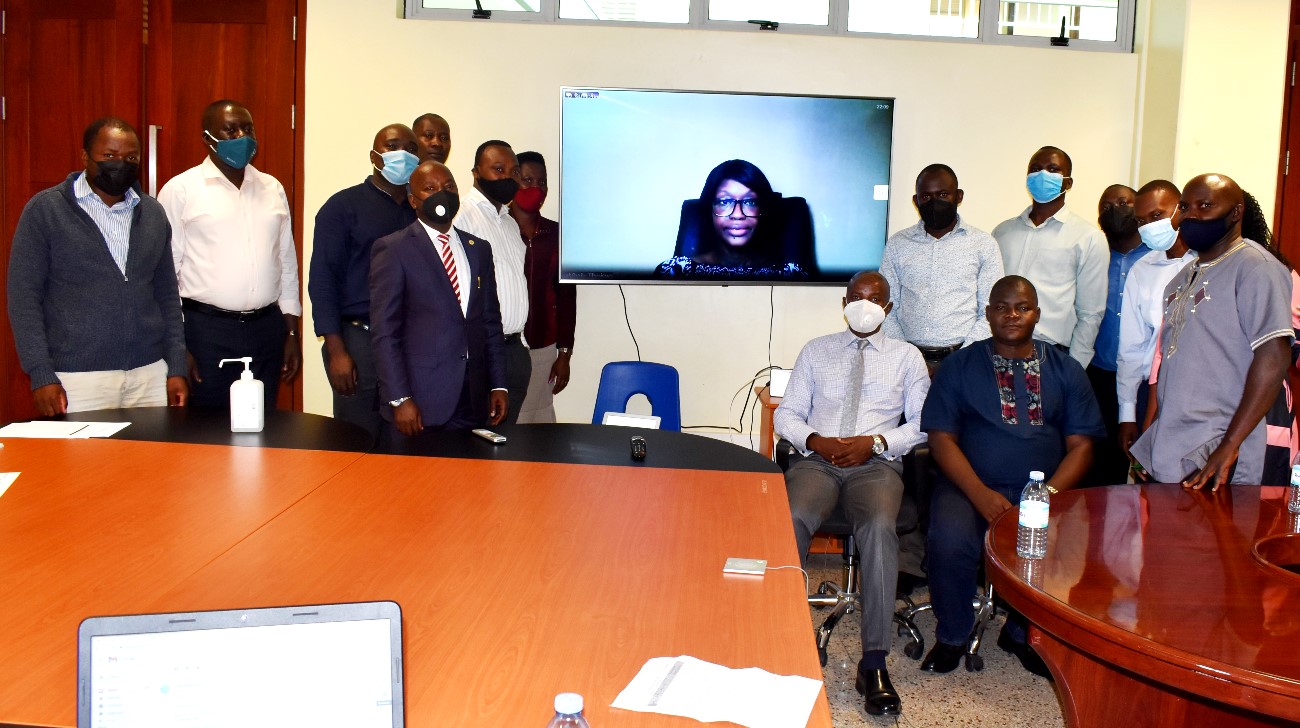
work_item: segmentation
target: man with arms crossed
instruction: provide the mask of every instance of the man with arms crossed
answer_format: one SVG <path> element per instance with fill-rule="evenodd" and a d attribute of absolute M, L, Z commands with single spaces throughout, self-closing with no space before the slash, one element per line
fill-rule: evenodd
<path fill-rule="evenodd" d="M 42 416 L 95 409 L 186 404 L 187 394 L 184 338 L 169 241 L 171 233 L 165 213 L 157 201 L 135 191 L 140 154 L 137 132 L 121 118 L 103 118 L 91 123 L 84 132 L 82 154 L 84 170 L 71 173 L 63 183 L 34 195 L 22 212 L 13 238 L 7 283 L 8 311 L 20 361 L 31 382 L 36 412 Z"/>
<path fill-rule="evenodd" d="M 1229 483 L 1261 483 L 1267 441 L 1264 417 L 1275 400 L 1290 362 L 1292 334 L 1290 307 L 1291 283 L 1288 269 L 1258 243 L 1241 237 L 1244 197 L 1239 185 L 1222 174 L 1197 176 L 1185 185 L 1179 207 L 1179 238 L 1200 257 L 1177 274 L 1165 288 L 1165 318 L 1159 342 L 1161 359 L 1157 387 L 1157 415 L 1151 426 L 1130 448 L 1130 453 L 1156 482 L 1180 482 L 1195 490 L 1212 484 L 1212 490 Z"/>
<path fill-rule="evenodd" d="M 379 435 L 380 417 L 377 374 L 370 339 L 370 307 L 368 280 L 373 241 L 410 225 L 417 217 L 409 202 L 406 185 L 419 160 L 414 132 L 403 124 L 393 124 L 378 130 L 368 156 L 373 171 L 363 182 L 332 195 L 316 215 L 309 284 L 316 335 L 324 338 L 322 353 L 333 396 L 333 417 L 361 426 L 375 438 Z"/>
<path fill-rule="evenodd" d="M 945 674 L 958 666 L 974 624 L 973 607 L 977 572 L 983 556 L 983 539 L 989 523 L 1016 504 L 1031 471 L 1043 471 L 1049 489 L 1063 490 L 1076 486 L 1090 467 L 1094 438 L 1106 434 L 1084 367 L 1059 348 L 1033 338 L 1040 316 L 1039 299 L 1031 282 L 1013 274 L 995 284 L 986 313 L 993 336 L 951 355 L 937 374 L 922 413 L 922 429 L 928 434 L 931 452 L 942 474 L 933 496 L 928 544 L 931 601 L 937 621 L 935 644 L 921 663 L 921 670 Z M 1011 614 L 998 640 L 999 646 L 1017 656 L 1026 669 L 1046 676 L 1044 664 L 1026 643 L 1026 622 L 1017 614 Z"/>
<path fill-rule="evenodd" d="M 1000 223 L 992 232 L 1001 249 L 1005 273 L 1024 276 L 1034 284 L 1043 307 L 1042 320 L 1037 329 L 1037 337 L 1068 351 L 1085 368 L 1093 359 L 1096 335 L 1106 307 L 1108 252 L 1103 234 L 1084 219 L 1065 208 L 1065 195 L 1072 186 L 1072 163 L 1065 151 L 1047 145 L 1034 153 L 1029 162 L 1026 185 L 1033 199 L 1032 205 L 1018 216 Z"/>
<path fill-rule="evenodd" d="M 381 430 L 381 449 L 398 449 L 402 440 L 426 429 L 468 429 L 502 422 L 508 409 L 502 337 L 492 253 L 488 243 L 452 226 L 459 204 L 458 189 L 450 171 L 440 163 L 425 160 L 411 176 L 409 202 L 417 212 L 417 222 L 374 242 L 369 278 L 372 333 L 385 426 Z"/>
<path fill-rule="evenodd" d="M 930 383 L 923 359 L 914 346 L 885 336 L 880 327 L 891 307 L 889 283 L 878 272 L 860 272 L 850 280 L 843 303 L 848 330 L 809 341 L 798 357 L 784 399 L 774 415 L 774 429 L 800 451 L 785 474 L 797 544 L 805 567 L 811 538 L 839 502 L 852 525 L 861 560 L 862 656 L 854 686 L 865 696 L 865 708 L 871 715 L 899 715 L 902 701 L 890 681 L 885 662 L 891 643 L 898 555 L 896 524 L 903 496 L 901 457 L 926 439 L 919 431 L 921 411 Z"/>

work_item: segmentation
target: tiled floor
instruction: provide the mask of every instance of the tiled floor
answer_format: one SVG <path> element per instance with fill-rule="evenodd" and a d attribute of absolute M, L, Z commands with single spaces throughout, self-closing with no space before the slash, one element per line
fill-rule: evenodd
<path fill-rule="evenodd" d="M 995 646 L 1001 618 L 987 629 L 981 650 L 985 666 L 982 672 L 968 672 L 962 667 L 943 676 L 920 672 L 919 661 L 904 656 L 905 639 L 896 637 L 888 659 L 889 675 L 903 702 L 903 713 L 899 719 L 869 716 L 864 711 L 862 697 L 855 691 L 853 683 L 861 648 L 859 632 L 860 616 L 856 611 L 843 618 L 832 634 L 824 676 L 834 724 L 838 728 L 861 726 L 900 726 L 907 728 L 938 726 L 969 726 L 1055 728 L 1064 724 L 1058 700 L 1051 682 L 1026 672 L 1014 657 Z M 839 580 L 841 558 L 837 555 L 815 555 L 810 558 L 810 577 L 813 590 L 823 579 Z M 928 611 L 916 620 L 929 648 L 933 642 L 934 619 Z M 813 624 L 820 624 L 826 612 L 811 608 Z M 922 587 L 913 596 L 919 601 L 928 600 L 928 591 Z"/>

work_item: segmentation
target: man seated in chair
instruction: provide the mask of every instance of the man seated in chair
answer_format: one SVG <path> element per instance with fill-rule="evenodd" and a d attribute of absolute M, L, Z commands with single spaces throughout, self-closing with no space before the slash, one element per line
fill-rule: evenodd
<path fill-rule="evenodd" d="M 922 414 L 922 428 L 929 436 L 929 447 L 941 474 L 932 497 L 927 548 L 932 607 L 937 621 L 936 642 L 921 664 L 921 670 L 943 674 L 957 668 L 974 624 L 973 600 L 985 531 L 992 520 L 1017 504 L 1031 470 L 1044 471 L 1051 493 L 1077 486 L 1092 462 L 1092 439 L 1106 434 L 1091 384 L 1082 366 L 1061 348 L 1032 337 L 1040 316 L 1036 289 L 1027 279 L 1011 274 L 994 283 L 985 313 L 993 336 L 951 354 L 937 372 Z M 997 645 L 1015 655 L 1027 670 L 1047 677 L 1045 665 L 1026 643 L 1026 623 L 1021 615 L 1010 613 Z"/>
<path fill-rule="evenodd" d="M 857 273 L 850 281 L 842 304 L 848 330 L 810 340 L 800 353 L 784 397 L 773 418 L 776 431 L 799 449 L 785 475 L 798 548 L 805 565 L 812 536 L 840 503 L 853 528 L 861 561 L 862 655 L 855 686 L 865 696 L 866 711 L 873 715 L 898 715 L 902 705 L 886 670 L 886 656 L 891 646 L 898 554 L 896 523 L 903 495 L 901 457 L 926 439 L 919 429 L 921 411 L 931 382 L 923 358 L 914 345 L 885 337 L 880 328 L 891 307 L 888 281 L 875 271 Z"/>

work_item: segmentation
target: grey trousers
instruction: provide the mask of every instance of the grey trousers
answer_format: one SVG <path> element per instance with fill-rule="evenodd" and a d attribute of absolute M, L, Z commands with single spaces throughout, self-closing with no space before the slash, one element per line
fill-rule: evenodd
<path fill-rule="evenodd" d="M 902 463 L 875 458 L 860 466 L 845 468 L 833 466 L 818 455 L 813 454 L 798 461 L 786 471 L 786 481 L 795 534 L 802 562 L 805 568 L 812 536 L 840 502 L 853 528 L 861 565 L 862 642 L 864 651 L 889 650 L 892 643 L 892 622 L 896 594 L 899 546 L 896 525 L 903 494 Z"/>

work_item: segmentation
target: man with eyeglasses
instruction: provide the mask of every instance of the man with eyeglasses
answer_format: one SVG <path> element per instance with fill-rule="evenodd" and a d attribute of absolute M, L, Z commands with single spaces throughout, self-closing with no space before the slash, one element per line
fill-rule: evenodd
<path fill-rule="evenodd" d="M 162 206 L 136 189 L 140 152 L 138 134 L 125 120 L 110 117 L 93 121 L 83 133 L 82 170 L 69 174 L 65 181 L 34 196 L 23 210 L 12 242 L 7 291 L 10 320 L 21 365 L 30 378 L 35 409 L 41 417 L 86 410 L 142 406 L 185 405 L 189 393 L 185 373 L 185 349 L 176 279 L 168 244 L 170 228 Z"/>

